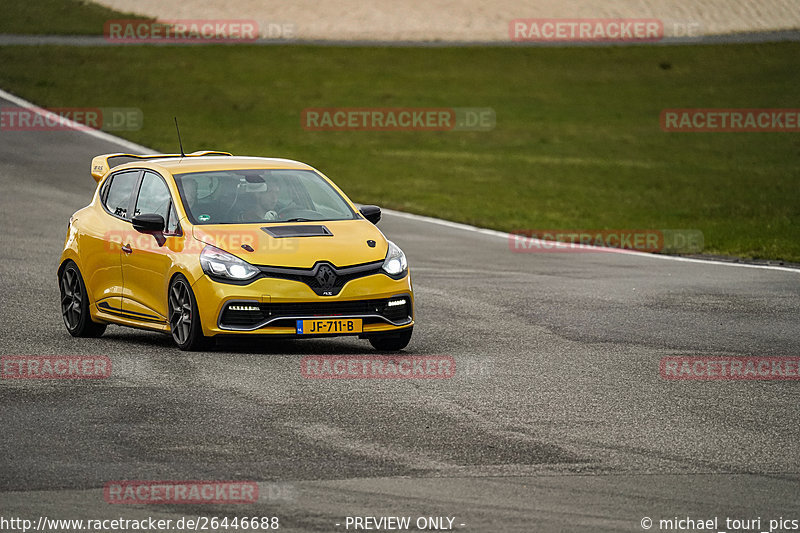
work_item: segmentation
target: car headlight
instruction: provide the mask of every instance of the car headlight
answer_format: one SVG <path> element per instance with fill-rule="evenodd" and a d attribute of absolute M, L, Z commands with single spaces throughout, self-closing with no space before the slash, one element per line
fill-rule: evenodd
<path fill-rule="evenodd" d="M 200 255 L 200 261 L 203 271 L 208 275 L 214 277 L 241 281 L 250 279 L 259 274 L 259 269 L 239 258 L 231 254 L 208 244 L 202 251 Z"/>
<path fill-rule="evenodd" d="M 392 276 L 398 276 L 404 273 L 407 269 L 407 260 L 405 255 L 401 249 L 391 241 L 388 241 L 388 251 L 384 262 L 382 268 L 385 272 Z"/>

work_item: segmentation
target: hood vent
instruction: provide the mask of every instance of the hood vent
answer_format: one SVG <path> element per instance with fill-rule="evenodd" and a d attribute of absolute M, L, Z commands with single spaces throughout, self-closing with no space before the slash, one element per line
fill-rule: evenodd
<path fill-rule="evenodd" d="M 333 236 L 332 232 L 324 225 L 300 225 L 290 226 L 282 225 L 280 226 L 269 226 L 261 227 L 267 234 L 275 238 L 308 237 Z"/>

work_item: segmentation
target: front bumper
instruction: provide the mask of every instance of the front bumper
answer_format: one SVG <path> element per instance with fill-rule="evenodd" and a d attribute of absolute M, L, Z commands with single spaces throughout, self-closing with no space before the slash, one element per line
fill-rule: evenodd
<path fill-rule="evenodd" d="M 313 335 L 296 335 L 295 320 L 325 317 L 362 319 L 363 329 L 359 336 L 395 331 L 414 326 L 414 302 L 410 274 L 398 281 L 382 274 L 376 274 L 351 280 L 334 296 L 319 296 L 306 283 L 278 278 L 259 278 L 247 285 L 236 285 L 215 281 L 206 276 L 201 276 L 193 286 L 204 334 L 208 336 L 223 335 L 271 335 L 309 337 Z M 405 299 L 406 305 L 396 305 L 399 299 Z M 389 307 L 389 301 L 396 303 Z"/>

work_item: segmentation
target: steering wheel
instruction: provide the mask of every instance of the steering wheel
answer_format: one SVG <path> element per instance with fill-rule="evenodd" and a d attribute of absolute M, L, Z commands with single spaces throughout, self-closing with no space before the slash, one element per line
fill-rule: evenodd
<path fill-rule="evenodd" d="M 318 212 L 311 210 L 298 208 L 294 206 L 287 206 L 278 212 L 279 219 L 286 220 L 284 219 L 299 218 L 305 218 L 311 221 L 320 219 L 320 215 Z"/>

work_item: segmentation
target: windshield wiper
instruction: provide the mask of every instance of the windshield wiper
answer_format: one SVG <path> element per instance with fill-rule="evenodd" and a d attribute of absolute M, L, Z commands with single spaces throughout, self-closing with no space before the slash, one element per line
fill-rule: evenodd
<path fill-rule="evenodd" d="M 283 221 L 286 222 L 306 222 L 313 221 L 315 220 L 299 217 L 295 218 L 293 218 Z"/>

